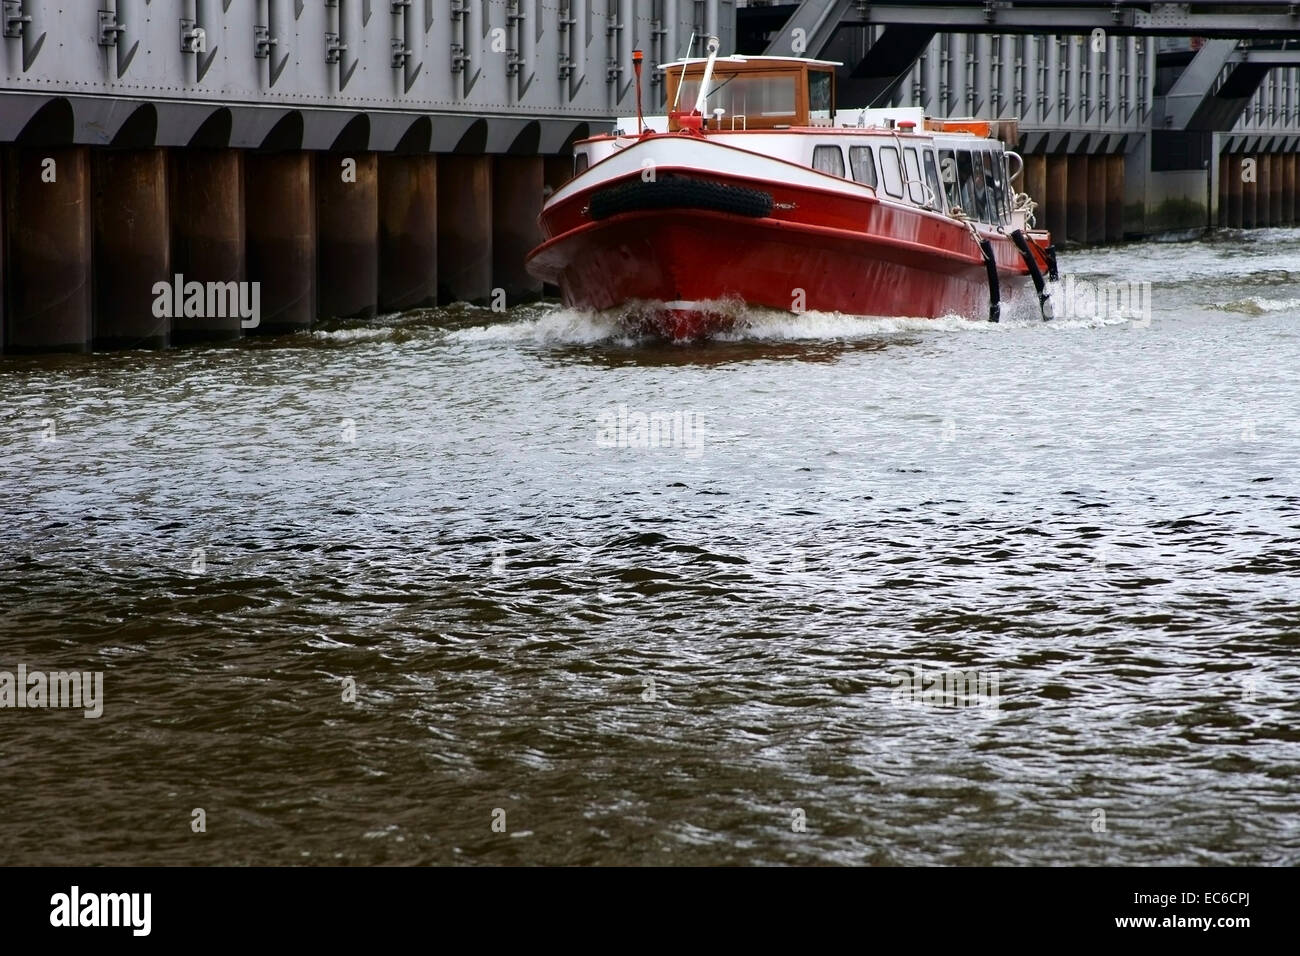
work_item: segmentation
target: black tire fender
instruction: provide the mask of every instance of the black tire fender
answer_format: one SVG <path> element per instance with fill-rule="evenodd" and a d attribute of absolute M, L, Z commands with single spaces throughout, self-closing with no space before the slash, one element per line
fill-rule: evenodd
<path fill-rule="evenodd" d="M 756 218 L 770 215 L 773 204 L 772 196 L 764 191 L 685 177 L 670 176 L 648 181 L 633 181 L 598 190 L 589 201 L 588 212 L 591 219 L 600 220 L 626 212 L 662 209 L 700 209 Z"/>

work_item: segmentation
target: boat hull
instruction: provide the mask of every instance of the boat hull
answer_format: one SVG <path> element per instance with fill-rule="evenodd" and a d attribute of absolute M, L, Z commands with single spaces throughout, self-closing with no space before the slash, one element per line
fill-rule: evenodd
<path fill-rule="evenodd" d="M 989 287 L 983 260 L 937 255 L 934 249 L 917 244 L 774 219 L 753 219 L 704 210 L 635 211 L 583 226 L 541 246 L 529 260 L 530 270 L 559 287 L 566 305 L 595 311 L 627 306 L 631 317 L 654 332 L 676 339 L 705 337 L 729 326 L 741 305 L 799 312 L 816 311 L 875 316 L 939 317 L 953 314 L 982 319 L 988 315 Z M 1029 275 L 999 269 L 1002 300 L 1013 300 L 1024 291 Z"/>
<path fill-rule="evenodd" d="M 930 209 L 883 198 L 871 187 L 755 151 L 769 134 L 754 133 L 706 139 L 678 134 L 648 135 L 619 150 L 561 188 L 543 210 L 540 222 L 546 240 L 528 255 L 528 272 L 558 287 L 567 306 L 595 310 L 619 308 L 670 338 L 696 338 L 720 329 L 737 313 L 737 304 L 796 312 L 815 311 L 875 316 L 939 317 L 954 314 L 981 319 L 989 316 L 990 285 L 979 240 L 987 240 L 996 268 L 1001 300 L 1015 302 L 1029 282 L 1029 270 L 1011 237 L 991 226 L 971 225 Z"/>

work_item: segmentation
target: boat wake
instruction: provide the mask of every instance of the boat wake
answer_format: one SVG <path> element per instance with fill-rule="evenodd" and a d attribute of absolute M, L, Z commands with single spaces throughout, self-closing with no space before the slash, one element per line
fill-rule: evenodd
<path fill-rule="evenodd" d="M 1014 308 L 997 324 L 952 314 L 933 319 L 904 316 L 863 316 L 832 312 L 788 312 L 751 307 L 736 311 L 730 326 L 710 337 L 710 341 L 730 343 L 755 342 L 816 342 L 839 341 L 905 334 L 963 332 L 993 334 L 1033 328 L 1065 330 L 1127 324 L 1135 320 L 1126 315 L 1100 315 L 1059 318 L 1046 323 L 1038 317 L 1036 303 L 1026 302 L 1023 308 Z M 511 319 L 447 330 L 445 341 L 470 345 L 490 343 L 549 346 L 610 345 L 632 347 L 667 340 L 642 328 L 642 310 L 621 308 L 596 313 L 557 306 L 530 306 L 511 313 Z M 687 347 L 702 345 L 689 339 L 672 345 Z"/>
<path fill-rule="evenodd" d="M 732 317 L 729 327 L 710 336 L 709 340 L 724 343 L 849 341 L 898 334 L 967 332 L 991 334 L 1033 328 L 1064 330 L 1094 328 L 1131 323 L 1134 317 L 1125 314 L 1063 317 L 1044 323 L 1039 316 L 1036 303 L 1027 300 L 1006 312 L 1000 324 L 953 315 L 936 318 L 859 316 L 833 312 L 810 311 L 798 313 L 759 308 L 735 308 L 733 303 L 719 303 L 719 311 L 727 310 Z M 507 321 L 496 321 L 447 331 L 445 341 L 463 344 L 527 344 L 545 346 L 611 345 L 633 347 L 649 343 L 669 344 L 660 336 L 643 328 L 643 308 L 621 308 L 602 311 L 587 311 L 551 305 L 536 305 L 515 310 Z M 679 347 L 698 347 L 701 343 L 689 340 L 671 343 Z"/>
<path fill-rule="evenodd" d="M 635 345 L 643 337 L 633 332 L 617 311 L 597 312 L 568 309 L 555 305 L 535 305 L 515 309 L 509 321 L 491 321 L 487 324 L 448 331 L 445 341 L 463 344 L 491 344 L 582 345 L 615 344 Z"/>

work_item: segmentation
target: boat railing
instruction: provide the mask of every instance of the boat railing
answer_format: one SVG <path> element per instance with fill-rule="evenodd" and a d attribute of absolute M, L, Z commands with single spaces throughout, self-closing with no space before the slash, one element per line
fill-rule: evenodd
<path fill-rule="evenodd" d="M 1013 158 L 1017 161 L 1017 167 L 1014 173 L 1008 172 L 1008 184 L 1013 184 L 1018 177 L 1022 174 L 1024 167 L 1024 158 L 1018 153 L 1009 149 L 1004 149 L 1004 154 L 1008 159 Z"/>
<path fill-rule="evenodd" d="M 742 131 L 747 131 L 747 118 L 745 114 L 732 114 L 731 119 L 731 128 L 734 132 L 736 128 L 736 122 L 738 118 L 741 122 L 741 127 Z"/>
<path fill-rule="evenodd" d="M 905 180 L 904 186 L 909 200 L 915 204 L 930 208 L 938 208 L 937 198 L 929 184 L 923 180 L 917 179 Z M 921 186 L 923 202 L 917 202 L 912 189 L 913 186 Z"/>

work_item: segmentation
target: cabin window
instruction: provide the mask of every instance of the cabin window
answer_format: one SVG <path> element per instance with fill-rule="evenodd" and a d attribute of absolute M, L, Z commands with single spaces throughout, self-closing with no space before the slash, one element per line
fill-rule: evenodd
<path fill-rule="evenodd" d="M 977 219 L 981 222 L 988 222 L 988 208 L 984 198 L 984 165 L 979 160 L 979 150 L 971 150 L 971 194 L 975 196 L 975 208 L 970 211 L 971 219 Z"/>
<path fill-rule="evenodd" d="M 934 205 L 942 207 L 944 192 L 940 182 L 935 160 L 934 150 L 927 149 L 923 152 L 926 178 L 932 194 L 929 198 Z"/>
<path fill-rule="evenodd" d="M 984 176 L 990 199 L 991 222 L 1002 222 L 1007 221 L 1005 197 L 1001 177 L 997 174 L 998 164 L 998 154 L 986 150 L 983 155 Z"/>
<path fill-rule="evenodd" d="M 993 222 L 992 203 L 988 201 L 993 197 L 988 190 L 988 185 L 984 181 L 984 174 L 983 151 L 975 150 L 971 155 L 971 163 L 974 167 L 975 173 L 975 208 L 979 210 L 974 215 L 981 222 Z"/>
<path fill-rule="evenodd" d="M 899 159 L 898 150 L 890 145 L 880 149 L 881 169 L 885 191 L 890 195 L 899 198 L 903 197 L 903 183 Z"/>
<path fill-rule="evenodd" d="M 876 188 L 878 182 L 872 148 L 865 146 L 850 146 L 849 151 L 849 160 L 853 178 L 857 181 Z"/>
<path fill-rule="evenodd" d="M 918 205 L 925 205 L 925 189 L 922 181 L 918 155 L 916 149 L 911 147 L 904 147 L 904 164 L 906 175 L 906 188 L 908 199 Z"/>
<path fill-rule="evenodd" d="M 586 171 L 589 162 L 588 155 L 584 152 L 577 152 L 574 156 L 574 177 Z"/>
<path fill-rule="evenodd" d="M 809 105 L 810 111 L 831 111 L 831 73 L 827 71 L 810 71 L 808 75 L 809 95 Z"/>
<path fill-rule="evenodd" d="M 957 169 L 961 200 L 960 206 L 967 215 L 973 218 L 977 216 L 974 192 L 971 152 L 965 150 L 957 152 Z"/>
<path fill-rule="evenodd" d="M 724 124 L 731 124 L 735 116 L 744 116 L 750 121 L 760 119 L 793 120 L 796 110 L 797 78 L 795 74 L 741 73 L 728 74 L 714 72 L 704 113 L 709 114 L 719 106 L 726 111 L 723 118 Z M 698 96 L 702 77 L 685 79 L 680 86 L 679 108 L 686 111 L 692 109 Z"/>
<path fill-rule="evenodd" d="M 844 177 L 845 171 L 842 149 L 837 145 L 817 145 L 814 150 L 813 161 L 813 167 L 819 171 L 840 177 Z"/>
<path fill-rule="evenodd" d="M 939 151 L 940 176 L 945 188 L 948 209 L 961 206 L 958 170 L 955 152 L 949 149 L 944 149 Z"/>

